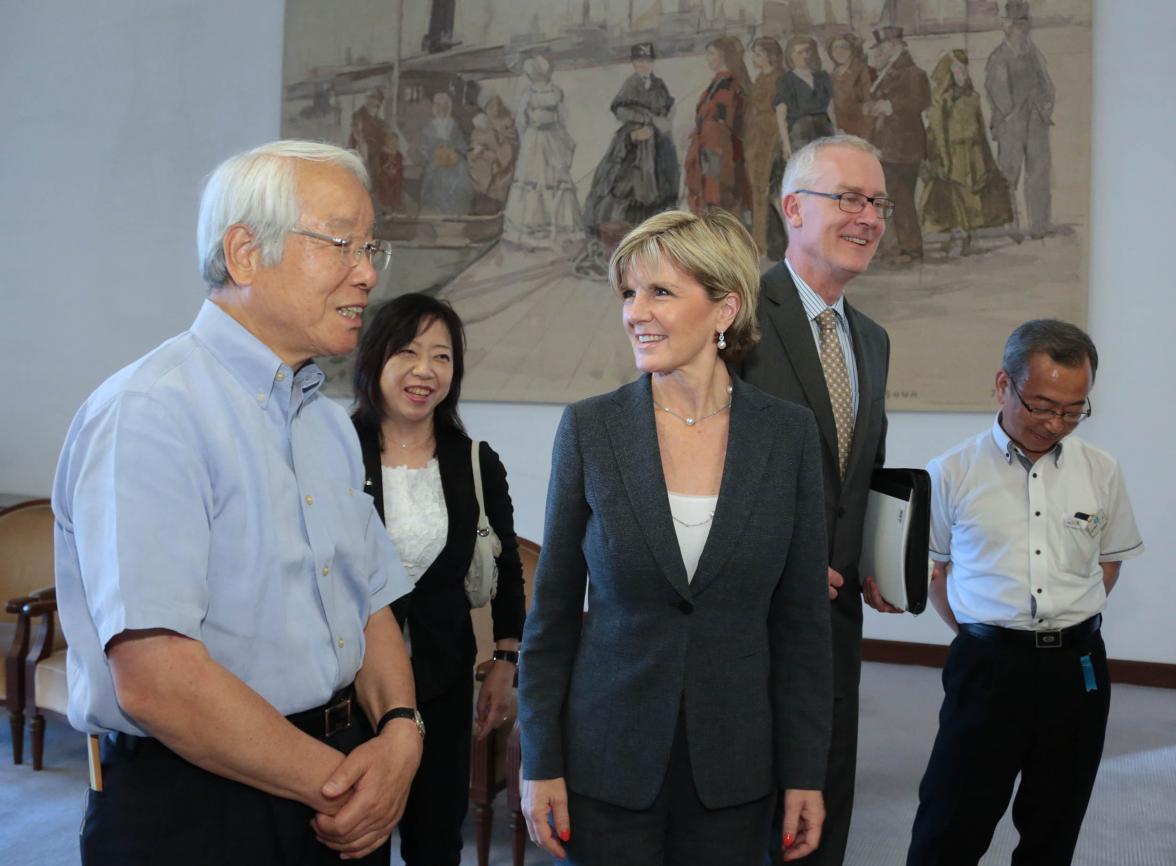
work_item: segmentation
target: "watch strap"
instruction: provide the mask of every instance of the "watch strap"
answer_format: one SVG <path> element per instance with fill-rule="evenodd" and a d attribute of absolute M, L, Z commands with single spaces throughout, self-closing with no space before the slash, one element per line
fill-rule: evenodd
<path fill-rule="evenodd" d="M 379 735 L 390 721 L 401 718 L 413 721 L 416 725 L 423 739 L 425 734 L 425 730 L 423 721 L 418 710 L 411 707 L 402 706 L 391 709 L 384 713 L 376 725 L 376 735 Z"/>

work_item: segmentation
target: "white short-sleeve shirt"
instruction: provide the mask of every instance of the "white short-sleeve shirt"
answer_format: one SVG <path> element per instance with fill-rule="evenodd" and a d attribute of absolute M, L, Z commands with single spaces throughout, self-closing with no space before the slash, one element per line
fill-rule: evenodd
<path fill-rule="evenodd" d="M 1124 560 L 1139 555 L 1144 549 L 1118 463 L 1112 456 L 1073 435 L 1031 464 L 1000 426 L 999 415 L 990 429 L 964 442 L 927 464 L 932 483 L 930 555 L 933 560 L 952 563 L 947 596 L 956 620 L 1031 630 L 1063 628 L 1079 623 L 1102 611 L 1106 598 L 1100 563 Z"/>

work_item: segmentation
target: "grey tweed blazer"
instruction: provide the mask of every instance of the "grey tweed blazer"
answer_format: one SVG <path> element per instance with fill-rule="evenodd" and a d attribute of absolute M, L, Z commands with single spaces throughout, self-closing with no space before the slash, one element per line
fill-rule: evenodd
<path fill-rule="evenodd" d="M 703 803 L 711 809 L 748 802 L 781 787 L 819 789 L 823 786 L 832 706 L 832 669 L 819 437 L 813 414 L 735 379 L 726 460 L 712 528 L 693 581 L 688 583 L 674 531 L 659 454 L 649 376 L 609 393 L 566 408 L 555 441 L 543 542 L 531 611 L 524 630 L 519 695 L 524 778 L 565 778 L 570 790 L 633 810 L 650 807 L 663 782 L 679 712 L 684 712 L 694 779 Z M 586 585 L 590 612 L 581 616 Z"/>

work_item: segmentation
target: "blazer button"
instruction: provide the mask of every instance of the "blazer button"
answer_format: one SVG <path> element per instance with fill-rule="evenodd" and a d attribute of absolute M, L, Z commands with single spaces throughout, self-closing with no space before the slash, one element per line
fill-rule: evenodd
<path fill-rule="evenodd" d="M 680 601 L 678 606 L 682 613 L 687 615 L 691 614 L 694 608 L 693 604 L 691 602 L 684 600 Z"/>

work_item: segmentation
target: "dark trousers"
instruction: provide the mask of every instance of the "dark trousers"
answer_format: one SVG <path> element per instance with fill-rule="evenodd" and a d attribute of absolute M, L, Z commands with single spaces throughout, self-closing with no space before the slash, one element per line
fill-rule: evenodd
<path fill-rule="evenodd" d="M 189 763 L 155 739 L 119 735 L 102 739 L 103 792 L 90 790 L 80 836 L 81 859 L 84 866 L 206 866 L 213 863 L 258 866 L 316 866 L 341 863 L 338 855 L 318 842 L 311 827 L 314 811 L 301 803 L 276 796 L 214 774 Z M 355 708 L 350 728 L 325 741 L 346 754 L 371 737 L 371 728 L 362 712 Z M 386 843 L 366 858 L 343 862 L 386 866 L 390 860 L 390 846 Z"/>
<path fill-rule="evenodd" d="M 888 196 L 895 202 L 896 207 L 889 228 L 892 232 L 900 254 L 906 254 L 916 258 L 922 256 L 923 248 L 921 224 L 915 197 L 920 163 L 906 163 L 882 162 Z"/>
<path fill-rule="evenodd" d="M 804 859 L 790 862 L 807 866 L 840 866 L 844 859 L 853 809 L 858 735 L 858 695 L 856 687 L 851 693 L 834 698 L 831 741 L 823 796 L 826 810 L 826 817 L 818 849 Z M 769 862 L 773 864 L 783 864 L 781 849 L 782 835 L 783 798 L 780 794 L 768 842 Z"/>
<path fill-rule="evenodd" d="M 919 792 L 920 801 L 913 829 L 907 866 L 976 864 L 987 849 L 997 823 L 1007 807 L 1018 772 L 1022 777 L 1013 805 L 1013 820 L 1021 839 L 1011 858 L 1013 866 L 1052 866 L 1070 863 L 1101 758 L 1110 697 L 1104 644 L 1098 631 L 1072 646 L 1052 649 L 1013 646 L 962 634 L 953 641 L 943 673 L 945 696 L 940 713 L 940 726 Z M 1088 690 L 1080 657 L 1089 654 L 1095 689 Z"/>
<path fill-rule="evenodd" d="M 759 866 L 763 853 L 762 841 L 770 823 L 773 798 L 769 796 L 742 805 L 710 810 L 700 800 L 693 779 L 684 720 L 680 713 L 665 780 L 652 806 L 644 810 L 630 810 L 569 791 L 569 814 L 573 837 L 565 846 L 569 857 L 560 866 L 750 866 Z"/>
<path fill-rule="evenodd" d="M 462 846 L 462 825 L 469 805 L 470 758 L 473 706 L 473 671 L 437 697 L 420 703 L 419 709 L 427 729 L 421 763 L 412 784 L 404 815 L 399 825 L 401 855 L 407 866 L 456 866 L 460 863 Z"/>

